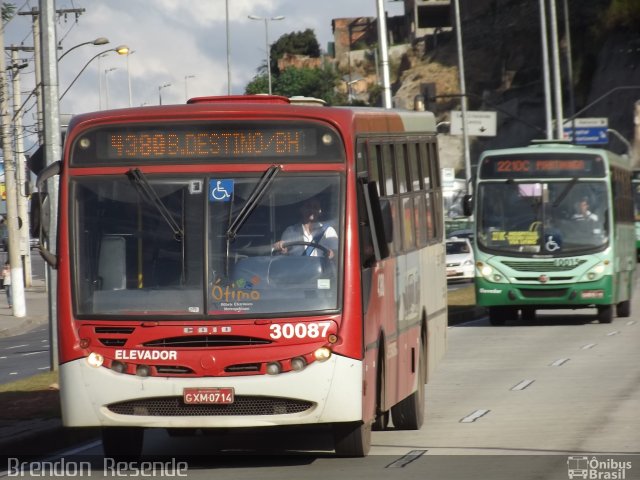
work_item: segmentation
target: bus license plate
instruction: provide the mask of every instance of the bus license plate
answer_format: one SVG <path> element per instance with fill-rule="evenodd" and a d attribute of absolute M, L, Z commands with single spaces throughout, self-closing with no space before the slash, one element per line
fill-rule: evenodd
<path fill-rule="evenodd" d="M 234 388 L 185 388 L 183 391 L 183 400 L 185 404 L 234 404 Z"/>

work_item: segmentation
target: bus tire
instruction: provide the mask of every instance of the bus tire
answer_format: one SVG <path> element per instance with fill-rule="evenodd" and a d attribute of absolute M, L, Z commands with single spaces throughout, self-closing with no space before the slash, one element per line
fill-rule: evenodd
<path fill-rule="evenodd" d="M 419 430 L 424 422 L 425 400 L 425 387 L 426 371 L 425 367 L 426 363 L 423 359 L 426 351 L 422 341 L 421 344 L 417 363 L 418 367 L 417 390 L 391 408 L 391 415 L 394 427 L 401 430 Z"/>
<path fill-rule="evenodd" d="M 388 410 L 383 410 L 386 403 L 385 399 L 386 397 L 386 378 L 385 374 L 386 370 L 386 366 L 384 360 L 384 349 L 379 349 L 380 354 L 378 360 L 377 376 L 376 395 L 376 417 L 372 425 L 372 431 L 383 431 L 387 429 L 389 421 L 390 414 Z"/>
<path fill-rule="evenodd" d="M 141 457 L 144 437 L 144 429 L 139 427 L 102 427 L 102 442 L 105 458 L 111 458 L 117 461 L 136 461 Z"/>
<path fill-rule="evenodd" d="M 613 317 L 613 305 L 605 305 L 597 307 L 598 311 L 598 319 L 600 323 L 607 324 L 612 323 Z"/>
<path fill-rule="evenodd" d="M 523 308 L 521 311 L 521 316 L 523 321 L 527 323 L 531 323 L 535 322 L 536 318 L 536 312 L 535 308 L 531 308 L 527 307 L 529 308 Z"/>
<path fill-rule="evenodd" d="M 334 443 L 334 447 L 336 455 L 344 457 L 363 457 L 367 455 L 370 449 L 371 443 L 371 423 L 351 422 L 349 423 L 338 423 L 333 426 Z"/>
<path fill-rule="evenodd" d="M 621 302 L 616 305 L 616 313 L 617 317 L 630 317 L 631 311 L 631 307 L 630 300 L 626 300 Z"/>

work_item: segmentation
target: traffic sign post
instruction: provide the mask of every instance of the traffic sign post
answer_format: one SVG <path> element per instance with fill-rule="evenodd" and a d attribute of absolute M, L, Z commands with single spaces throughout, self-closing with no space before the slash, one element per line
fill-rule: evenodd
<path fill-rule="evenodd" d="M 571 121 L 564 121 L 563 128 L 564 138 L 577 144 L 588 145 L 605 144 L 609 143 L 608 132 L 608 119 L 602 117 L 598 118 L 577 118 Z"/>
<path fill-rule="evenodd" d="M 488 111 L 466 111 L 467 134 L 471 136 L 496 136 L 496 131 L 497 117 L 496 112 Z M 450 135 L 462 135 L 462 115 L 461 111 L 451 111 L 450 116 Z"/>

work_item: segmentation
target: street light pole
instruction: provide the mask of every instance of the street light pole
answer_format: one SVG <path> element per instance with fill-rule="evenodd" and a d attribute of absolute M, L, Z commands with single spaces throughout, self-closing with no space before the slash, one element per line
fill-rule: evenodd
<path fill-rule="evenodd" d="M 60 95 L 59 100 L 61 100 L 78 79 L 83 72 L 84 72 L 91 62 L 97 58 L 99 59 L 101 56 L 109 52 L 117 52 L 117 49 L 113 48 L 114 49 L 103 50 L 105 51 L 100 52 L 87 61 L 83 68 L 82 68 L 63 93 Z M 100 70 L 99 68 L 99 78 L 101 79 Z M 101 81 L 100 82 L 100 91 L 101 89 Z M 99 65 L 100 67 L 100 60 Z M 101 108 L 101 101 L 100 106 Z"/>
<path fill-rule="evenodd" d="M 226 48 L 227 70 L 227 87 L 228 95 L 231 95 L 231 77 L 230 54 L 230 43 L 229 20 L 229 7 L 228 0 L 225 0 L 225 15 L 226 37 Z"/>
<path fill-rule="evenodd" d="M 104 45 L 109 43 L 108 39 L 104 37 L 99 37 L 94 40 L 81 43 L 76 45 L 72 47 L 66 51 L 58 58 L 58 63 L 63 58 L 69 53 L 77 48 L 81 47 L 82 46 L 91 44 L 96 45 Z"/>
<path fill-rule="evenodd" d="M 281 16 L 269 17 L 262 17 L 254 15 L 249 15 L 248 18 L 253 20 L 257 20 L 264 21 L 265 29 L 265 36 L 266 58 L 266 62 L 268 77 L 268 92 L 271 96 L 272 92 L 272 81 L 271 74 L 270 53 L 269 36 L 268 21 L 277 21 L 282 20 L 286 17 L 279 15 Z"/>
<path fill-rule="evenodd" d="M 125 45 L 121 45 L 115 48 L 116 52 L 120 55 L 126 55 L 126 61 L 127 77 L 128 87 L 129 107 L 132 107 L 132 95 L 131 80 L 129 64 L 129 56 L 136 52 L 129 49 L 129 47 Z"/>
<path fill-rule="evenodd" d="M 188 79 L 195 78 L 195 75 L 187 75 L 184 77 L 185 87 L 185 103 L 187 102 L 189 98 L 188 91 Z"/>
<path fill-rule="evenodd" d="M 159 101 L 159 105 L 162 105 L 162 97 L 161 93 L 162 89 L 166 88 L 172 85 L 171 83 L 168 83 L 158 86 Z"/>
<path fill-rule="evenodd" d="M 111 72 L 117 70 L 117 67 L 113 67 L 104 70 L 105 76 L 105 81 L 106 105 L 106 109 L 109 109 L 109 93 L 108 74 Z"/>

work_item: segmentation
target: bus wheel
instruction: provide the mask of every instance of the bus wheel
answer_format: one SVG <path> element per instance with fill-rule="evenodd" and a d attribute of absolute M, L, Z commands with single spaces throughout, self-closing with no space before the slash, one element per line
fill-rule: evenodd
<path fill-rule="evenodd" d="M 522 320 L 527 323 L 531 323 L 535 322 L 536 318 L 536 312 L 534 308 L 524 308 L 521 310 Z"/>
<path fill-rule="evenodd" d="M 619 317 L 629 317 L 631 313 L 631 309 L 630 300 L 626 300 L 621 302 L 617 304 L 616 309 L 616 315 Z"/>
<path fill-rule="evenodd" d="M 140 457 L 142 453 L 144 434 L 144 429 L 137 427 L 104 427 L 102 430 L 102 442 L 105 457 L 114 459 L 118 461 L 137 461 Z"/>
<path fill-rule="evenodd" d="M 613 317 L 613 306 L 611 305 L 606 305 L 604 306 L 599 306 L 598 309 L 598 319 L 600 323 L 612 323 Z"/>
<path fill-rule="evenodd" d="M 372 431 L 383 431 L 387 429 L 389 420 L 389 410 L 384 411 L 385 401 L 386 384 L 384 355 L 383 350 L 380 350 L 381 353 L 378 360 L 377 377 L 376 413 L 376 417 L 372 425 Z"/>
<path fill-rule="evenodd" d="M 363 457 L 367 455 L 370 449 L 371 443 L 371 423 L 352 422 L 350 423 L 341 423 L 335 424 L 333 428 L 334 440 L 334 447 L 336 455 L 346 457 Z"/>
<path fill-rule="evenodd" d="M 425 382 L 426 376 L 425 361 L 423 361 L 425 350 L 423 343 L 421 341 L 418 361 L 417 363 L 418 367 L 417 390 L 399 403 L 391 408 L 391 414 L 394 426 L 401 430 L 419 430 L 422 425 L 424 420 L 425 400 Z"/>

